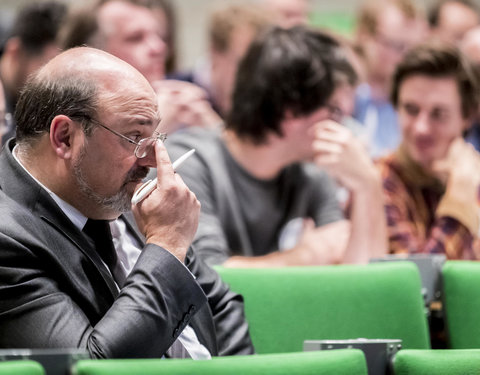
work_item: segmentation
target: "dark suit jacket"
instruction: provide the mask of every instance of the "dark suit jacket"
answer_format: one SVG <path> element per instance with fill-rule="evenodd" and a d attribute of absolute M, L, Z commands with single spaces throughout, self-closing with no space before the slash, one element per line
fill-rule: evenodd
<path fill-rule="evenodd" d="M 161 357 L 188 323 L 194 328 L 200 341 L 215 355 L 249 354 L 253 352 L 247 325 L 244 319 L 242 298 L 228 289 L 215 272 L 195 257 L 194 252 L 190 250 L 185 263 L 197 279 L 172 255 L 161 247 L 150 244 L 145 246 L 134 268 L 120 292 L 89 241 L 68 219 L 45 190 L 34 181 L 13 158 L 12 152 L 14 142 L 10 141 L 0 155 L 0 261 L 0 348 L 86 348 L 92 357 L 109 358 L 134 357 Z"/>

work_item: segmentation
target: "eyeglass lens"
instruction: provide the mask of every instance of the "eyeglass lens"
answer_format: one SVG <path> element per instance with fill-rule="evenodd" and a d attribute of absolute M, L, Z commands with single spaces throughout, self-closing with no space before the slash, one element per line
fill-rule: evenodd
<path fill-rule="evenodd" d="M 165 141 L 166 138 L 166 134 L 161 133 L 157 135 L 152 137 L 141 139 L 136 147 L 135 152 L 135 156 L 138 158 L 143 158 L 147 156 L 153 149 L 157 140 Z"/>

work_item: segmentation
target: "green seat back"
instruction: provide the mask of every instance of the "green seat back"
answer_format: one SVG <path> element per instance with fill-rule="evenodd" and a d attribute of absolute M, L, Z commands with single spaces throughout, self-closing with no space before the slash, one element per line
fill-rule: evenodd
<path fill-rule="evenodd" d="M 0 375 L 45 375 L 43 367 L 37 362 L 29 360 L 16 360 L 12 361 L 8 361 L 0 362 Z"/>
<path fill-rule="evenodd" d="M 360 266 L 348 265 L 313 267 L 293 267 L 270 269 L 233 269 L 218 267 L 216 269 L 233 290 L 244 295 L 246 316 L 255 348 L 258 353 L 296 352 L 303 350 L 303 341 L 307 339 L 353 339 L 357 338 L 384 339 L 403 339 L 403 348 L 425 349 L 430 348 L 428 328 L 421 291 L 420 277 L 416 266 L 408 262 L 386 262 Z"/>
<path fill-rule="evenodd" d="M 327 29 L 339 34 L 347 36 L 351 36 L 353 34 L 355 27 L 355 16 L 352 12 L 332 11 L 322 11 L 320 12 L 314 12 L 310 14 L 309 18 L 312 25 L 316 27 Z"/>
<path fill-rule="evenodd" d="M 394 361 L 394 375 L 400 375 L 476 375 L 480 374 L 480 350 L 449 350 L 400 350 L 396 355 Z"/>
<path fill-rule="evenodd" d="M 468 261 L 447 261 L 442 269 L 443 279 L 443 293 L 445 313 L 450 348 L 457 349 L 480 348 L 480 263 Z"/>
<path fill-rule="evenodd" d="M 159 375 L 163 374 L 176 375 L 218 375 L 222 374 L 237 375 L 262 375 L 266 374 L 273 375 L 295 375 L 305 374 L 320 375 L 324 374 L 349 375 L 353 374 L 360 375 L 367 375 L 366 363 L 363 353 L 357 349 L 322 351 L 298 353 L 223 357 L 217 357 L 210 360 L 195 361 L 188 359 L 173 359 L 169 360 L 153 359 L 109 360 L 84 360 L 76 363 L 73 374 L 80 375 Z"/>

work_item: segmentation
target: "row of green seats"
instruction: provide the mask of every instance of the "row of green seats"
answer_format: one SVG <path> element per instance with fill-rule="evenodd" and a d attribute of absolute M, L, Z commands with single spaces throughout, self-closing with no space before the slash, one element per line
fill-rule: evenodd
<path fill-rule="evenodd" d="M 339 340 L 363 338 L 370 339 L 401 339 L 403 349 L 430 349 L 430 339 L 418 268 L 412 262 L 383 262 L 363 266 L 347 265 L 312 267 L 296 267 L 265 269 L 240 269 L 217 267 L 216 269 L 233 290 L 244 296 L 246 318 L 249 324 L 251 337 L 257 353 L 302 352 L 304 340 Z"/>
<path fill-rule="evenodd" d="M 158 359 L 106 360 L 81 360 L 74 365 L 71 371 L 73 375 L 213 375 L 227 374 L 236 375 L 262 375 L 266 374 L 277 375 L 325 375 L 329 374 L 344 375 L 367 375 L 366 363 L 362 351 L 355 349 L 336 350 L 295 353 L 291 353 L 215 358 L 209 361 L 195 361 L 187 359 L 162 360 Z M 396 354 L 392 366 L 394 375 L 476 375 L 480 373 L 480 350 L 401 350 Z M 47 375 L 39 363 L 27 360 L 0 362 L 0 375 Z"/>
<path fill-rule="evenodd" d="M 443 300 L 448 339 L 449 339 L 449 348 L 460 349 L 480 348 L 480 262 L 466 261 L 447 261 L 442 270 L 443 282 Z"/>
<path fill-rule="evenodd" d="M 126 360 L 82 361 L 78 362 L 74 369 L 73 375 L 167 375 L 219 375 L 223 374 L 240 375 L 248 374 L 253 375 L 325 375 L 329 374 L 342 375 L 367 375 L 366 363 L 362 351 L 358 349 L 341 349 L 326 351 L 259 355 L 247 357 L 232 357 L 216 358 L 210 361 L 176 360 Z M 393 375 L 480 375 L 480 350 L 400 350 L 396 355 L 392 363 Z"/>
<path fill-rule="evenodd" d="M 270 269 L 237 269 L 218 267 L 216 269 L 233 290 L 244 295 L 246 316 L 254 345 L 258 353 L 298 352 L 302 350 L 304 340 L 336 340 L 361 338 L 374 339 L 401 339 L 403 349 L 430 349 L 430 341 L 427 317 L 421 293 L 421 282 L 417 267 L 412 262 L 382 262 L 363 266 L 349 265 L 314 267 L 297 267 Z M 480 348 L 480 262 L 462 261 L 447 261 L 442 270 L 444 315 L 450 349 L 467 349 Z"/>

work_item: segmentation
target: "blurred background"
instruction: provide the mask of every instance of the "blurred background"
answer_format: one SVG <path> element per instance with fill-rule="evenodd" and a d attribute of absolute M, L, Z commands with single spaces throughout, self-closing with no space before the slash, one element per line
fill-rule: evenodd
<path fill-rule="evenodd" d="M 173 0 L 172 2 L 175 7 L 177 24 L 176 33 L 176 41 L 178 57 L 178 68 L 182 70 L 191 68 L 196 60 L 207 48 L 206 35 L 208 16 L 213 9 L 223 4 L 241 3 L 241 0 Z M 348 36 L 354 28 L 355 13 L 362 0 L 311 0 L 310 24 L 324 26 Z M 16 10 L 26 3 L 34 2 L 39 0 L 0 0 L 0 28 L 5 29 L 13 20 Z M 421 7 L 428 7 L 434 0 L 415 0 Z M 76 4 L 84 3 L 87 1 L 64 0 L 65 3 Z M 475 1 L 480 5 L 480 0 Z"/>

